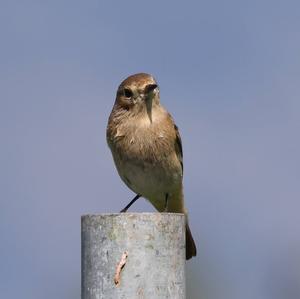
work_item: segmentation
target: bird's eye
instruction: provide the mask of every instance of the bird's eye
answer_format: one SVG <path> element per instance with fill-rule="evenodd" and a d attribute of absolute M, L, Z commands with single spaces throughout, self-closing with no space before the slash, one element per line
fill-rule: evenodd
<path fill-rule="evenodd" d="M 132 91 L 130 89 L 126 88 L 124 88 L 124 96 L 127 98 L 131 98 L 133 95 Z"/>

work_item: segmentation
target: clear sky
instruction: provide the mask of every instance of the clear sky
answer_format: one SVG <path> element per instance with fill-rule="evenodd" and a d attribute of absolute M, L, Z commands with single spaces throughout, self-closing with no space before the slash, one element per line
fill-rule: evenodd
<path fill-rule="evenodd" d="M 0 5 L 0 199 L 0 298 L 48 299 L 57 298 L 80 298 L 80 215 L 86 213 L 118 212 L 134 195 L 119 179 L 105 140 L 106 122 L 114 101 L 117 85 L 128 75 L 141 71 L 152 73 L 160 85 L 162 103 L 173 115 L 182 135 L 185 171 L 185 194 L 191 225 L 198 247 L 198 256 L 187 264 L 188 299 L 282 299 L 300 298 L 300 139 L 300 5 L 298 1 L 233 1 L 95 1 L 31 1 L 1 0 Z M 142 199 L 130 210 L 135 211 L 152 211 L 151 206 Z"/>

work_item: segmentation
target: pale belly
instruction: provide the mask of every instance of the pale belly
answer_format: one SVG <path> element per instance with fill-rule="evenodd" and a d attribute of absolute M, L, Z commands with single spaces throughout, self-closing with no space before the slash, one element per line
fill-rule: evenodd
<path fill-rule="evenodd" d="M 147 199 L 160 211 L 164 210 L 165 205 L 166 193 L 171 199 L 175 194 L 179 193 L 182 187 L 182 170 L 179 162 L 174 164 L 171 160 L 166 159 L 165 161 L 156 162 L 156 163 L 132 161 L 119 161 L 116 164 L 120 176 L 125 183 L 131 190 Z"/>

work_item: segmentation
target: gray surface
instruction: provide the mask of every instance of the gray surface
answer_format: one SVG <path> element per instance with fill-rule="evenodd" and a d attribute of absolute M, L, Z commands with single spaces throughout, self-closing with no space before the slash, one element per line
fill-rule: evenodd
<path fill-rule="evenodd" d="M 82 299 L 92 299 L 96 298 L 115 299 L 119 298 L 130 299 L 140 298 L 155 299 L 185 299 L 185 229 L 184 218 L 183 214 L 161 213 L 126 213 L 120 214 L 82 215 Z M 121 272 L 121 280 L 119 286 L 115 286 L 114 279 L 117 266 L 125 250 L 128 252 L 127 262 Z"/>

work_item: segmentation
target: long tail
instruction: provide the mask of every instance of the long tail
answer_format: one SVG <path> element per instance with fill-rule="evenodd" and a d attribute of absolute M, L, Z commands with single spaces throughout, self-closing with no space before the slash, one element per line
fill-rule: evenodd
<path fill-rule="evenodd" d="M 186 260 L 188 260 L 194 256 L 196 256 L 197 252 L 196 246 L 190 230 L 189 225 L 190 224 L 186 223 Z"/>
<path fill-rule="evenodd" d="M 184 213 L 186 218 L 186 260 L 187 260 L 191 259 L 194 255 L 195 257 L 197 253 L 196 245 L 192 236 L 188 221 L 188 214 L 184 204 L 184 199 L 182 190 L 181 188 L 181 192 L 179 194 L 179 198 L 171 198 L 170 201 L 169 209 L 167 209 L 171 212 Z"/>
<path fill-rule="evenodd" d="M 184 213 L 186 218 L 186 260 L 190 259 L 194 256 L 196 256 L 197 252 L 196 246 L 189 227 L 188 220 L 188 214 L 184 204 L 184 203 L 182 188 L 179 193 L 174 196 L 170 197 L 168 202 L 167 211 L 173 213 Z M 164 201 L 158 201 L 150 200 L 150 201 L 158 211 L 163 212 L 165 208 L 164 203 Z"/>

